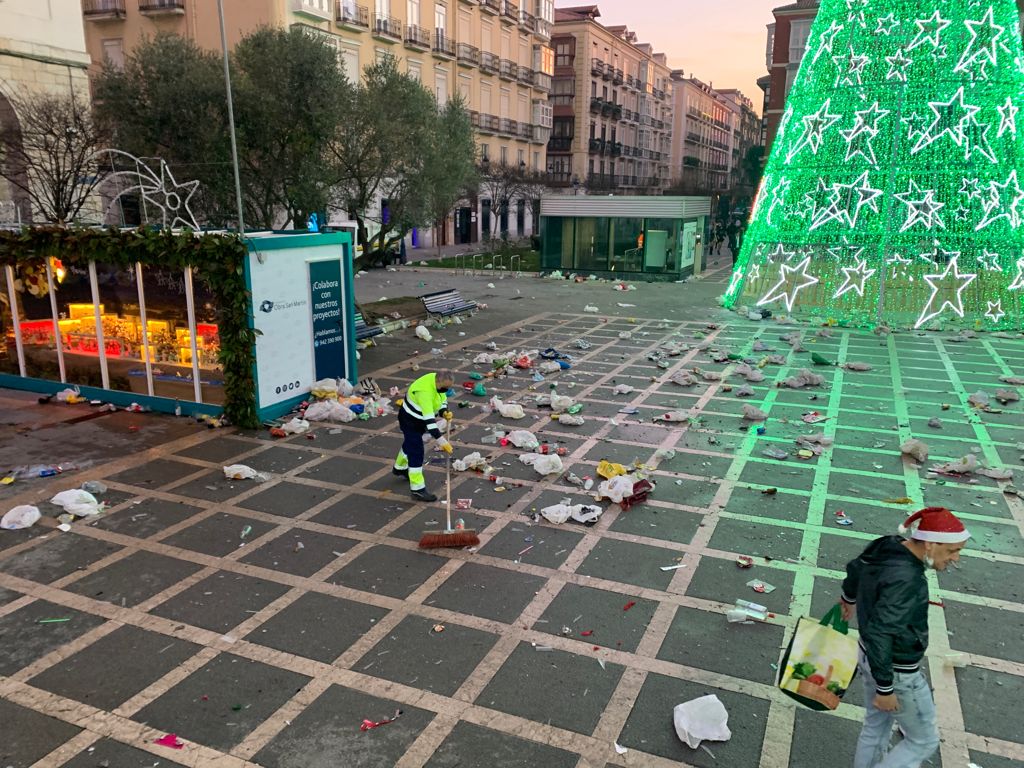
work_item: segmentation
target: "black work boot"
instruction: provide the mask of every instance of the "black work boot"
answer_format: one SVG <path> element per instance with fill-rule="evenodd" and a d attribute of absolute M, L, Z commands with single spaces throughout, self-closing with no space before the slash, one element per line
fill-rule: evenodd
<path fill-rule="evenodd" d="M 396 468 L 398 467 L 393 467 L 392 470 L 393 475 L 405 478 L 408 478 L 409 473 L 408 468 L 402 469 Z"/>
<path fill-rule="evenodd" d="M 437 500 L 437 496 L 430 492 L 425 487 L 424 489 L 411 490 L 411 495 L 413 499 L 425 502 L 433 502 Z"/>

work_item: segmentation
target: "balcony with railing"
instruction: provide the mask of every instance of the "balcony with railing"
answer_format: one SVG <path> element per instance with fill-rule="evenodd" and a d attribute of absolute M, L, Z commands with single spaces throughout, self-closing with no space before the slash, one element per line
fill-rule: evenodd
<path fill-rule="evenodd" d="M 438 29 L 434 33 L 432 52 L 435 57 L 450 60 L 456 58 L 456 44 L 454 40 L 442 30 Z"/>
<path fill-rule="evenodd" d="M 534 83 L 534 79 L 535 73 L 531 68 L 520 65 L 517 71 L 517 78 L 518 82 L 524 85 L 532 86 Z"/>
<path fill-rule="evenodd" d="M 338 2 L 336 10 L 336 23 L 340 26 L 349 29 L 357 31 L 368 29 L 370 25 L 370 18 L 367 6 L 360 6 L 347 2 Z"/>
<path fill-rule="evenodd" d="M 598 77 L 603 76 L 605 69 L 605 63 L 601 59 L 597 58 L 592 58 L 591 65 L 591 74 Z"/>
<path fill-rule="evenodd" d="M 547 186 L 557 188 L 568 187 L 572 185 L 573 174 L 568 171 L 549 171 L 546 175 L 546 182 Z"/>
<path fill-rule="evenodd" d="M 623 69 L 615 69 L 612 76 L 613 84 L 618 85 L 623 84 L 624 80 Z"/>
<path fill-rule="evenodd" d="M 499 118 L 498 129 L 498 133 L 505 136 L 514 136 L 518 135 L 518 122 L 509 118 Z"/>
<path fill-rule="evenodd" d="M 612 108 L 610 114 L 613 119 L 617 121 L 621 120 L 623 117 L 623 107 L 618 104 L 612 104 Z"/>
<path fill-rule="evenodd" d="M 623 146 L 621 142 L 612 142 L 610 145 L 610 153 L 612 157 L 621 157 L 623 150 Z"/>
<path fill-rule="evenodd" d="M 525 31 L 530 32 L 534 32 L 536 18 L 533 14 L 524 9 L 520 9 L 519 14 L 519 23 L 521 28 Z"/>
<path fill-rule="evenodd" d="M 548 20 L 536 17 L 533 31 L 535 35 L 546 40 L 551 39 L 552 29 L 552 23 Z"/>
<path fill-rule="evenodd" d="M 519 9 L 518 4 L 513 1 L 515 0 L 505 0 L 502 4 L 502 22 L 509 24 L 517 24 L 519 20 Z"/>
<path fill-rule="evenodd" d="M 546 144 L 549 140 L 552 129 L 550 127 L 541 125 L 534 125 L 529 126 L 531 134 L 529 138 L 532 143 L 541 144 Z"/>
<path fill-rule="evenodd" d="M 548 152 L 553 153 L 564 154 L 571 153 L 572 149 L 573 137 L 551 137 L 548 141 Z"/>
<path fill-rule="evenodd" d="M 480 61 L 480 67 L 483 72 L 493 74 L 498 74 L 500 67 L 500 59 L 496 54 L 482 50 Z"/>
<path fill-rule="evenodd" d="M 430 36 L 426 29 L 414 24 L 406 24 L 404 31 L 404 43 L 406 47 L 421 50 L 428 50 L 430 47 Z"/>
<path fill-rule="evenodd" d="M 479 117 L 479 123 L 477 127 L 480 132 L 484 134 L 495 134 L 498 130 L 498 119 L 496 116 L 482 113 Z"/>
<path fill-rule="evenodd" d="M 618 186 L 619 177 L 613 174 L 590 173 L 587 178 L 587 187 L 591 189 L 612 189 Z"/>
<path fill-rule="evenodd" d="M 139 7 L 140 14 L 147 16 L 170 15 L 181 15 L 185 13 L 185 0 L 139 0 Z"/>
<path fill-rule="evenodd" d="M 380 14 L 374 13 L 373 20 L 372 34 L 378 39 L 388 42 L 397 42 L 402 40 L 402 22 L 396 18 Z"/>
<path fill-rule="evenodd" d="M 126 13 L 125 4 L 125 0 L 83 0 L 83 15 L 86 20 L 91 21 L 117 20 L 125 18 Z"/>
<path fill-rule="evenodd" d="M 499 72 L 499 76 L 503 79 L 511 81 L 516 79 L 518 72 L 518 65 L 513 61 L 506 59 L 500 59 Z"/>
<path fill-rule="evenodd" d="M 594 138 L 590 138 L 588 145 L 588 153 L 593 154 L 604 154 L 606 142 L 604 139 Z"/>
<path fill-rule="evenodd" d="M 602 106 L 604 102 L 602 98 L 598 97 L 591 97 L 590 102 L 590 111 L 595 114 L 600 113 Z"/>
<path fill-rule="evenodd" d="M 458 62 L 461 66 L 470 67 L 475 67 L 480 65 L 480 57 L 481 53 L 479 49 L 469 44 L 458 42 L 456 53 Z"/>
<path fill-rule="evenodd" d="M 535 71 L 534 73 L 533 86 L 538 90 L 548 93 L 552 90 L 552 76 L 543 72 Z"/>
<path fill-rule="evenodd" d="M 464 4 L 475 7 L 479 5 L 479 4 L 478 0 L 461 0 Z"/>
<path fill-rule="evenodd" d="M 493 15 L 497 15 L 501 13 L 503 4 L 503 0 L 480 0 L 480 6 L 482 11 Z"/>

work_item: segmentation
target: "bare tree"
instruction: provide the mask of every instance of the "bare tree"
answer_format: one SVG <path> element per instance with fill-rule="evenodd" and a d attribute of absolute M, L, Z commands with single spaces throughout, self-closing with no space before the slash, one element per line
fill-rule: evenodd
<path fill-rule="evenodd" d="M 93 197 L 98 187 L 110 171 L 98 151 L 108 146 L 108 134 L 94 119 L 89 103 L 73 94 L 30 93 L 20 95 L 10 99 L 19 121 L 0 127 L 0 175 L 29 201 L 32 217 L 51 223 L 64 224 L 74 221 Z"/>
<path fill-rule="evenodd" d="M 479 195 L 491 199 L 491 212 L 497 223 L 503 213 L 508 214 L 513 200 L 533 201 L 543 195 L 544 179 L 542 174 L 531 171 L 524 166 L 517 167 L 506 163 L 495 163 L 484 160 L 480 165 Z M 508 230 L 498 233 L 502 239 L 507 239 Z"/>

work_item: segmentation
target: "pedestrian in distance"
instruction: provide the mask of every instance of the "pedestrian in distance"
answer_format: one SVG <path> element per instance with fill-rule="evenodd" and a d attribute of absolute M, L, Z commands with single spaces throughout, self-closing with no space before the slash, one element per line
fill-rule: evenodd
<path fill-rule="evenodd" d="M 454 385 L 454 375 L 450 370 L 422 375 L 410 385 L 398 413 L 398 420 L 403 436 L 403 443 L 394 464 L 393 475 L 408 478 L 412 497 L 417 501 L 434 502 L 438 498 L 427 489 L 424 472 L 425 442 L 428 436 L 434 440 L 438 448 L 449 454 L 454 450 L 444 435 L 446 421 L 451 421 L 452 415 L 447 408 L 447 398 Z"/>
<path fill-rule="evenodd" d="M 940 746 L 933 695 L 920 666 L 927 649 L 929 595 L 926 570 L 944 571 L 951 563 L 956 563 L 970 535 L 961 521 L 948 508 L 930 507 L 912 514 L 899 529 L 904 536 L 884 536 L 873 541 L 859 557 L 847 564 L 847 576 L 842 585 L 841 606 L 844 620 L 849 621 L 856 612 L 860 634 L 859 668 L 864 678 L 866 707 L 865 720 L 856 748 L 854 768 L 919 768 Z M 890 749 L 894 722 L 899 726 L 903 739 Z"/>

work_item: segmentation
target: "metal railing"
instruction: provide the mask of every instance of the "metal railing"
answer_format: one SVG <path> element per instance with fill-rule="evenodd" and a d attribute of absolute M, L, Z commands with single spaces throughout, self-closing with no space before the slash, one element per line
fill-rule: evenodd
<path fill-rule="evenodd" d="M 496 54 L 482 50 L 480 61 L 480 68 L 485 72 L 495 74 L 499 71 L 500 65 L 500 59 Z"/>
<path fill-rule="evenodd" d="M 482 10 L 494 14 L 500 14 L 502 9 L 502 0 L 481 0 L 480 5 Z"/>
<path fill-rule="evenodd" d="M 501 78 L 509 80 L 515 80 L 518 72 L 518 65 L 513 61 L 506 59 L 500 59 L 499 74 Z"/>
<path fill-rule="evenodd" d="M 404 32 L 404 45 L 426 49 L 430 47 L 430 35 L 425 29 L 417 25 L 411 24 L 406 24 Z"/>
<path fill-rule="evenodd" d="M 373 22 L 373 34 L 380 37 L 396 40 L 402 40 L 402 22 L 396 18 L 374 13 Z"/>
<path fill-rule="evenodd" d="M 451 38 L 442 30 L 435 30 L 432 51 L 439 56 L 449 58 L 456 58 L 456 46 L 455 41 Z"/>
<path fill-rule="evenodd" d="M 96 16 L 111 16 L 124 17 L 126 12 L 125 5 L 125 0 L 83 0 L 83 14 L 85 17 Z"/>
<path fill-rule="evenodd" d="M 460 63 L 467 63 L 476 66 L 480 66 L 480 50 L 474 46 L 460 42 L 457 46 L 457 58 Z"/>
<path fill-rule="evenodd" d="M 185 0 L 140 0 L 139 5 L 139 9 L 140 13 L 158 13 L 162 12 L 181 13 L 185 12 Z"/>
<path fill-rule="evenodd" d="M 369 28 L 369 12 L 367 6 L 359 6 L 353 5 L 343 2 L 338 2 L 336 10 L 336 22 L 341 25 L 346 25 L 364 28 Z"/>

